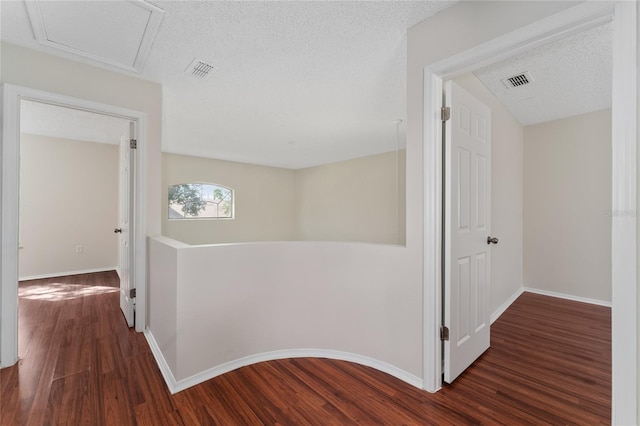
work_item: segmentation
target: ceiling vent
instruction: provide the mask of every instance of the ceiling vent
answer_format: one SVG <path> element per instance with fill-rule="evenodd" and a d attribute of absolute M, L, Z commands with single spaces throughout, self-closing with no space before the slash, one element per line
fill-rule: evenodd
<path fill-rule="evenodd" d="M 503 79 L 502 80 L 506 87 L 510 89 L 524 86 L 533 83 L 534 81 L 529 71 L 521 73 L 516 75 Z"/>
<path fill-rule="evenodd" d="M 213 70 L 214 66 L 207 63 L 196 58 L 189 66 L 185 71 L 185 73 L 198 78 L 203 79 L 207 78 Z"/>

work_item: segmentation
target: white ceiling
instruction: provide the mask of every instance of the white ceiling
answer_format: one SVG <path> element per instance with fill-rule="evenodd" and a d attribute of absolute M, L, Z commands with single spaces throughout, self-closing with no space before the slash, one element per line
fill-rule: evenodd
<path fill-rule="evenodd" d="M 392 150 L 396 145 L 396 127 L 393 120 L 405 118 L 406 42 L 407 28 L 454 3 L 443 1 L 369 1 L 365 2 L 301 1 L 241 1 L 177 2 L 151 2 L 165 12 L 146 64 L 139 77 L 163 83 L 163 147 L 166 151 L 293 168 L 297 168 Z M 38 44 L 35 40 L 24 2 L 2 2 L 2 40 L 115 70 L 120 69 Z M 184 74 L 185 70 L 195 57 L 216 66 L 209 78 L 202 80 Z M 75 25 L 70 15 L 68 25 Z"/>
<path fill-rule="evenodd" d="M 112 144 L 119 145 L 121 135 L 128 135 L 129 129 L 129 121 L 120 118 L 41 103 L 29 101 L 21 101 L 20 122 L 21 132 L 38 135 L 92 142 Z"/>
<path fill-rule="evenodd" d="M 612 24 L 607 24 L 529 51 L 475 71 L 473 72 L 483 83 L 524 126 L 595 111 L 611 107 L 612 55 Z M 515 88 L 507 88 L 502 79 L 525 72 L 529 71 L 534 79 L 533 83 Z"/>
<path fill-rule="evenodd" d="M 406 29 L 453 4 L 446 1 L 207 1 L 150 1 L 165 12 L 143 71 L 138 74 L 39 44 L 35 39 L 24 2 L 2 2 L 1 37 L 5 41 L 159 82 L 163 85 L 163 151 L 292 168 L 299 168 L 394 150 L 398 144 L 394 120 L 406 118 Z M 575 105 L 594 106 L 577 92 L 563 90 L 578 71 L 611 68 L 606 49 L 611 42 L 604 33 L 594 34 L 583 43 L 564 40 L 543 52 L 535 52 L 533 64 L 512 60 L 477 71 L 478 76 L 524 124 L 541 119 L 533 114 L 549 110 L 549 105 L 560 106 L 552 119 L 575 114 Z M 525 97 L 520 88 L 505 94 L 493 83 L 525 69 L 531 71 L 536 81 Z M 546 94 L 564 96 L 571 100 L 563 105 L 556 99 L 549 101 L 546 96 L 542 107 L 533 104 L 543 97 L 536 91 L 548 83 L 543 71 L 557 62 L 564 65 L 550 75 L 570 77 L 546 90 Z M 207 79 L 199 79 L 184 73 L 195 58 L 215 66 Z M 583 88 L 591 89 L 595 99 L 607 98 L 593 83 L 582 84 Z M 57 19 L 72 27 L 81 17 L 76 14 Z M 50 1 L 46 8 L 67 7 L 70 3 Z M 112 2 L 92 1 L 85 4 L 106 7 Z M 604 71 L 598 71 L 600 80 L 610 82 Z M 404 139 L 404 125 L 400 125 L 400 146 Z M 577 62 L 576 68 L 564 69 Z"/>

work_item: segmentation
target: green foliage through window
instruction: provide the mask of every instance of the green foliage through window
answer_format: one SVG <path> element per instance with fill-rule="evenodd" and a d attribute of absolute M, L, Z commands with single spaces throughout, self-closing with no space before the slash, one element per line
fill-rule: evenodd
<path fill-rule="evenodd" d="M 169 219 L 221 218 L 233 218 L 233 191 L 229 188 L 213 184 L 179 184 L 170 186 L 168 191 L 169 213 Z"/>

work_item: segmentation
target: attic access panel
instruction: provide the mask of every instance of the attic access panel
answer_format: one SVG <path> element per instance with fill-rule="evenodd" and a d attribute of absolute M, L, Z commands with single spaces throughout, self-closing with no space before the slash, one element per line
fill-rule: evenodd
<path fill-rule="evenodd" d="M 43 45 L 131 71 L 141 72 L 145 63 L 163 15 L 164 11 L 142 0 L 123 1 L 25 1 L 36 39 Z"/>

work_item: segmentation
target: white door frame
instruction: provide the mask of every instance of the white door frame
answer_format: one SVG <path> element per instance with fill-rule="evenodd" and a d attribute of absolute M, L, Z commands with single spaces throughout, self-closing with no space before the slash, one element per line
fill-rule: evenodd
<path fill-rule="evenodd" d="M 423 163 L 425 184 L 424 215 L 424 389 L 434 392 L 442 386 L 441 370 L 442 354 L 439 332 L 441 323 L 442 197 L 442 131 L 440 117 L 443 81 L 508 57 L 611 21 L 613 25 L 613 37 L 612 174 L 613 181 L 612 204 L 612 363 L 613 372 L 612 413 L 613 424 L 636 424 L 637 389 L 636 258 L 637 227 L 636 192 L 637 97 L 636 2 L 619 1 L 615 2 L 585 2 L 559 13 L 428 66 L 424 70 Z"/>
<path fill-rule="evenodd" d="M 1 213 L 1 234 L 2 238 L 0 303 L 1 309 L 0 344 L 0 367 L 7 367 L 18 361 L 18 241 L 19 219 L 19 151 L 20 129 L 20 100 L 27 100 L 76 109 L 117 117 L 136 122 L 138 148 L 136 156 L 135 221 L 135 281 L 137 290 L 136 305 L 136 331 L 144 331 L 146 327 L 146 252 L 145 221 L 146 169 L 146 114 L 137 111 L 14 85 L 4 84 L 2 88 L 2 116 L 3 120 Z"/>

